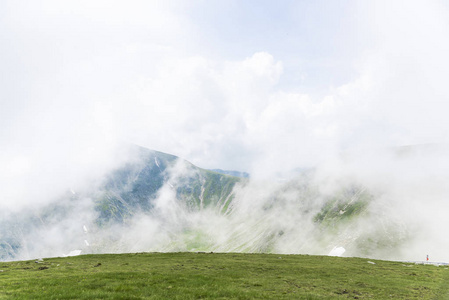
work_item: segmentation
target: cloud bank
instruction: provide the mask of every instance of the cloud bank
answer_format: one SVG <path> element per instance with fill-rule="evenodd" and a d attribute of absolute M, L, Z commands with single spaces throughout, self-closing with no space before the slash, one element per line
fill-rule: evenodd
<path fill-rule="evenodd" d="M 351 0 L 344 5 L 298 4 L 292 1 L 275 8 L 268 3 L 241 3 L 232 1 L 228 4 L 174 1 L 130 1 L 126 2 L 90 1 L 3 1 L 0 5 L 0 36 L 3 42 L 0 48 L 0 149 L 0 189 L 2 193 L 1 207 L 14 210 L 46 203 L 70 187 L 90 185 L 93 180 L 117 165 L 116 145 L 124 142 L 133 143 L 177 155 L 205 168 L 233 169 L 250 172 L 254 179 L 264 180 L 299 167 L 321 166 L 333 175 L 343 168 L 332 158 L 347 153 L 377 152 L 387 148 L 409 145 L 448 142 L 448 92 L 445 81 L 449 74 L 448 7 L 443 1 L 422 1 L 361 3 Z M 389 163 L 389 158 L 373 155 L 351 166 L 353 173 L 372 184 L 391 176 L 386 201 L 400 210 L 410 202 L 415 208 L 408 217 L 425 210 L 426 221 L 445 212 L 443 180 L 447 170 L 444 156 L 436 156 L 427 162 Z M 431 222 L 428 232 L 437 232 L 445 222 Z"/>

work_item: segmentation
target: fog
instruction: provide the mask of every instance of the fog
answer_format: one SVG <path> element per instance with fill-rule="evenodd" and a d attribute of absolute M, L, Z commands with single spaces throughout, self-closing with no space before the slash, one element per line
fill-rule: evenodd
<path fill-rule="evenodd" d="M 444 1 L 409 1 L 361 3 L 356 1 L 300 3 L 291 0 L 279 5 L 258 2 L 146 1 L 109 2 L 105 1 L 3 1 L 0 5 L 0 35 L 4 41 L 0 47 L 0 179 L 2 222 L 15 213 L 31 214 L 54 202 L 71 189 L 76 192 L 91 189 L 107 174 L 130 158 L 116 148 L 124 143 L 136 144 L 182 157 L 203 168 L 217 168 L 250 172 L 252 181 L 235 189 L 235 205 L 229 215 L 220 215 L 213 211 L 191 212 L 174 200 L 169 184 L 161 190 L 152 216 L 140 215 L 124 228 L 95 233 L 91 199 L 82 199 L 76 213 L 27 238 L 31 253 L 23 253 L 23 257 L 59 255 L 87 240 L 90 244 L 116 242 L 96 247 L 110 251 L 183 251 L 184 228 L 189 228 L 206 236 L 210 251 L 262 251 L 327 254 L 335 247 L 347 247 L 346 255 L 360 255 L 348 240 L 329 237 L 317 239 L 312 219 L 328 196 L 354 181 L 376 196 L 369 206 L 369 216 L 347 232 L 334 236 L 358 236 L 376 228 L 386 237 L 392 227 L 404 238 L 400 251 L 388 257 L 386 253 L 372 253 L 377 257 L 418 260 L 428 254 L 434 259 L 449 260 L 444 253 L 448 246 L 444 230 L 448 226 L 446 196 L 448 122 L 447 115 L 449 95 L 445 81 L 449 74 L 448 7 Z M 293 175 L 298 168 L 315 170 L 310 183 L 316 194 L 309 199 L 298 191 L 284 186 L 302 181 Z M 283 233 L 267 248 L 267 239 L 279 232 Z M 280 203 L 269 203 L 275 193 Z M 93 229 L 86 234 L 82 229 L 83 225 Z"/>
<path fill-rule="evenodd" d="M 75 253 L 107 253 L 195 251 L 335 255 L 365 257 L 381 259 L 423 261 L 428 254 L 432 262 L 447 262 L 449 258 L 446 250 L 449 245 L 445 232 L 449 190 L 444 183 L 448 170 L 447 145 L 423 145 L 359 153 L 346 153 L 310 170 L 288 172 L 277 178 L 243 180 L 234 187 L 232 204 L 224 210 L 224 203 L 196 208 L 179 199 L 176 194 L 176 187 L 182 184 L 183 178 L 194 176 L 196 171 L 186 167 L 188 163 L 181 159 L 167 170 L 165 184 L 158 190 L 156 199 L 148 199 L 153 205 L 151 210 L 138 212 L 121 222 L 114 222 L 104 225 L 98 224 L 99 211 L 95 209 L 96 202 L 80 190 L 67 191 L 52 203 L 38 211 L 23 210 L 17 212 L 16 228 L 21 228 L 22 246 L 12 259 L 29 259 L 33 258 L 71 255 Z M 331 199 L 344 199 L 346 204 L 339 214 L 345 214 L 350 205 L 359 201 L 369 201 L 361 214 L 349 219 L 332 218 L 320 224 L 317 217 Z M 41 226 L 33 228 L 33 218 L 45 218 Z M 92 184 L 87 195 L 95 196 L 97 187 Z M 10 221 L 11 216 L 3 211 L 3 221 Z"/>

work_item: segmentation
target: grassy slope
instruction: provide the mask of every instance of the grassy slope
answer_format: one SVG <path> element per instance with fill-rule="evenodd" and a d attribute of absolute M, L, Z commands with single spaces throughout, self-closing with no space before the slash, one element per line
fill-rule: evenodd
<path fill-rule="evenodd" d="M 345 258 L 314 256 L 262 254 L 148 253 L 136 254 L 104 255 L 88 255 L 75 257 L 46 259 L 41 262 L 29 261 L 0 263 L 0 299 L 181 299 L 215 298 L 220 299 L 369 299 L 446 299 L 449 282 L 449 271 L 447 267 L 441 267 L 395 262 L 377 261 L 373 264 L 362 258 Z"/>

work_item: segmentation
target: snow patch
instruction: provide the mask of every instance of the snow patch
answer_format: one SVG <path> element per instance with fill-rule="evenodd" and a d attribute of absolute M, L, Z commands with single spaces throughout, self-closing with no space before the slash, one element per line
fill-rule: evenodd
<path fill-rule="evenodd" d="M 82 250 L 73 250 L 68 253 L 70 254 L 65 255 L 66 257 L 71 256 L 77 256 L 81 254 L 82 252 Z"/>
<path fill-rule="evenodd" d="M 345 248 L 341 247 L 335 247 L 329 252 L 328 256 L 341 256 L 346 250 Z"/>

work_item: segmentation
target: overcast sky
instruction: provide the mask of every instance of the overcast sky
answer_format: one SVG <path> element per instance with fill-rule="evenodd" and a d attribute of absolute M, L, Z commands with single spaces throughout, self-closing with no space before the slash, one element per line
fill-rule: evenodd
<path fill-rule="evenodd" d="M 118 142 L 129 142 L 180 156 L 202 167 L 248 171 L 254 174 L 316 164 L 330 155 L 351 149 L 379 148 L 413 144 L 447 142 L 449 138 L 449 57 L 449 7 L 445 1 L 186 1 L 15 1 L 2 0 L 0 4 L 0 142 L 1 183 L 16 182 L 18 187 L 48 173 L 53 185 L 65 174 L 74 180 L 95 166 L 107 163 L 106 154 L 110 146 Z"/>

